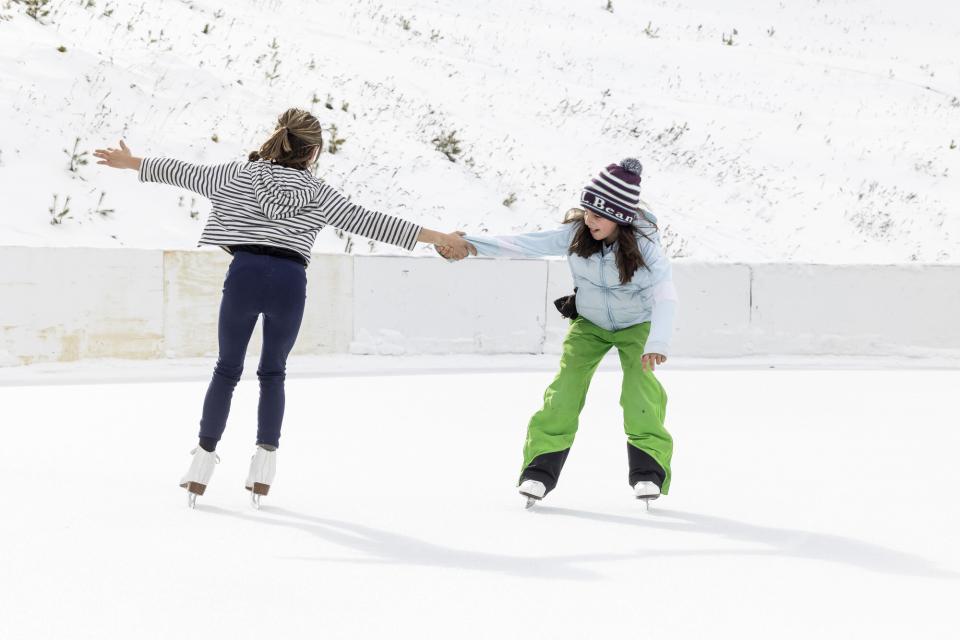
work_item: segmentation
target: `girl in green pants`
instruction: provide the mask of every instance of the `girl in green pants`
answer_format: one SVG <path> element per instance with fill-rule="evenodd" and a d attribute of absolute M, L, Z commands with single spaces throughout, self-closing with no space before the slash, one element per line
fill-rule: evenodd
<path fill-rule="evenodd" d="M 636 159 L 626 159 L 618 165 L 610 164 L 581 193 L 581 208 L 570 210 L 562 227 L 557 230 L 499 237 L 466 236 L 479 255 L 528 257 L 567 255 L 575 285 L 575 310 L 569 302 L 562 311 L 574 318 L 564 343 L 559 372 L 544 394 L 544 406 L 529 420 L 519 492 L 528 498 L 528 507 L 548 494 L 556 485 L 576 433 L 590 381 L 602 358 L 613 347 L 617 348 L 623 372 L 621 400 L 628 449 L 628 479 L 636 497 L 648 501 L 668 492 L 671 479 L 672 438 L 664 426 L 667 396 L 654 374 L 655 367 L 666 361 L 677 300 L 668 259 L 662 251 L 655 217 L 640 206 L 639 196 L 642 166 Z"/>

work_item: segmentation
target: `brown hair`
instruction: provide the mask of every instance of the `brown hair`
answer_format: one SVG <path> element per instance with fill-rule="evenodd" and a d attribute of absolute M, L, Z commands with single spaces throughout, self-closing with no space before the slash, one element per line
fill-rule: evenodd
<path fill-rule="evenodd" d="M 636 239 L 636 233 L 648 238 L 642 231 L 636 231 L 632 225 L 626 225 L 618 224 L 618 249 L 616 255 L 616 262 L 620 275 L 621 284 L 627 284 L 640 267 L 650 269 L 644 260 Z M 584 209 L 572 208 L 566 214 L 563 221 L 566 224 L 578 224 L 568 251 L 570 255 L 574 254 L 587 258 L 602 250 L 603 241 L 594 239 L 584 221 L 585 213 Z M 655 230 L 656 225 L 648 220 Z"/>
<path fill-rule="evenodd" d="M 258 150 L 249 154 L 249 161 L 265 160 L 284 166 L 297 169 L 308 169 L 315 150 L 322 149 L 322 128 L 317 118 L 307 111 L 291 107 L 278 118 L 276 129 L 267 141 Z"/>

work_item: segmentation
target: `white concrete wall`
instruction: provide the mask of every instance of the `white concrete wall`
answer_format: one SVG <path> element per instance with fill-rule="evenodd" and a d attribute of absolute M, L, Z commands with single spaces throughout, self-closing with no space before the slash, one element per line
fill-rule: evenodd
<path fill-rule="evenodd" d="M 504 261 L 470 260 L 452 264 L 438 259 L 393 257 L 360 257 L 355 260 L 354 301 L 354 338 L 350 350 L 355 353 L 399 354 L 404 353 L 541 353 L 544 341 L 545 293 L 548 265 L 545 261 L 527 260 Z"/>
<path fill-rule="evenodd" d="M 163 253 L 164 333 L 162 338 L 164 355 L 171 357 L 199 356 L 217 354 L 217 329 L 218 311 L 224 275 L 232 257 L 221 250 L 212 251 L 178 252 L 172 251 Z M 250 347 L 255 350 L 255 344 Z"/>
<path fill-rule="evenodd" d="M 220 249 L 188 252 L 174 251 L 164 252 L 164 319 L 163 352 L 168 357 L 216 356 L 217 350 L 217 322 L 223 283 L 231 257 Z M 348 255 L 315 255 L 308 269 L 307 307 L 293 354 L 347 353 L 353 336 L 353 282 L 354 260 Z M 259 355 L 261 341 L 258 337 L 263 326 L 258 322 L 247 355 Z"/>
<path fill-rule="evenodd" d="M 934 352 L 960 349 L 960 266 L 931 265 L 857 266 L 763 264 L 753 266 L 753 299 L 749 338 L 744 350 L 750 353 L 770 353 L 841 354 L 925 355 Z"/>
<path fill-rule="evenodd" d="M 744 355 L 748 353 L 745 338 L 749 333 L 751 322 L 751 266 L 738 264 L 681 263 L 674 265 L 674 279 L 680 299 L 678 306 L 673 346 L 674 354 L 701 357 L 719 357 Z M 775 350 L 770 353 L 781 353 Z"/>
<path fill-rule="evenodd" d="M 65 361 L 97 357 L 148 358 L 161 356 L 164 329 L 163 252 L 140 250 L 51 249 L 3 247 L 0 251 L 0 365 L 24 364 L 41 361 Z"/>
<path fill-rule="evenodd" d="M 672 355 L 707 357 L 770 354 L 913 355 L 960 354 L 960 265 L 837 266 L 790 264 L 716 264 L 681 262 L 673 265 L 680 301 Z M 535 353 L 559 351 L 568 323 L 555 311 L 552 300 L 573 291 L 566 261 L 473 259 L 453 264 L 434 258 L 316 255 L 308 271 L 307 310 L 295 353 Z M 0 365 L 104 357 L 137 358 L 212 356 L 217 353 L 216 323 L 223 278 L 230 257 L 218 250 L 168 251 L 0 247 Z M 256 355 L 260 346 L 258 331 L 249 352 Z"/>

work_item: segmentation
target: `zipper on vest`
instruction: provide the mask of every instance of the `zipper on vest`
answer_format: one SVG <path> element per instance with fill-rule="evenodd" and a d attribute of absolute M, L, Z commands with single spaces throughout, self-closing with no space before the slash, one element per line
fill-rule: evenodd
<path fill-rule="evenodd" d="M 616 331 L 616 325 L 614 322 L 609 300 L 609 289 L 607 286 L 605 278 L 605 266 L 606 256 L 603 249 L 601 249 L 600 273 L 600 277 L 604 293 L 604 302 L 612 331 Z"/>

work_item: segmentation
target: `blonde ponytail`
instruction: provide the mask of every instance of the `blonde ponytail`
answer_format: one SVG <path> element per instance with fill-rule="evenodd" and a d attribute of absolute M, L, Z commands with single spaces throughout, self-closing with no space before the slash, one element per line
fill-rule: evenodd
<path fill-rule="evenodd" d="M 263 160 L 297 169 L 306 169 L 316 150 L 322 148 L 322 128 L 316 117 L 304 110 L 292 108 L 284 112 L 278 119 L 276 129 L 267 141 L 263 143 L 258 151 L 251 152 L 249 156 L 250 161 Z"/>

